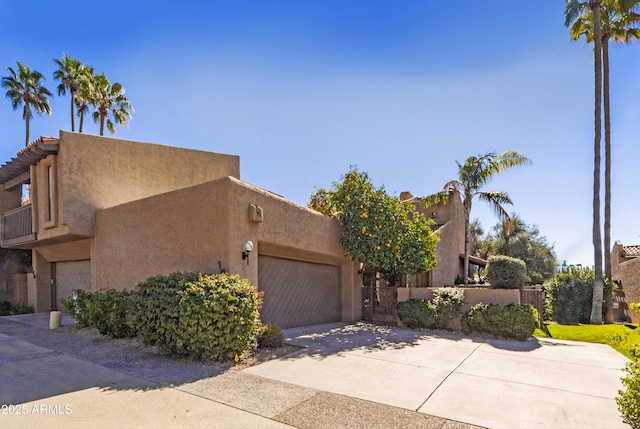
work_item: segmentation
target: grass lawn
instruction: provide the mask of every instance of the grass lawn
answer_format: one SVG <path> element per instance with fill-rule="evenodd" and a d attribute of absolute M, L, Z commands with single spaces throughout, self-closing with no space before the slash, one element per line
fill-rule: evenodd
<path fill-rule="evenodd" d="M 607 344 L 631 360 L 631 349 L 633 345 L 640 344 L 640 329 L 638 324 L 574 325 L 546 324 L 553 339 L 568 340 Z M 537 328 L 533 336 L 540 338 L 548 338 L 548 334 Z"/>

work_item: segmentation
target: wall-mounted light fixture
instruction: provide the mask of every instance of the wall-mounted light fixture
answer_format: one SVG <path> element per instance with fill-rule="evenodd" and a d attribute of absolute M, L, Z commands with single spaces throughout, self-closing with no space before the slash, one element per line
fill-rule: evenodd
<path fill-rule="evenodd" d="M 243 246 L 242 257 L 243 260 L 247 259 L 247 266 L 249 263 L 249 254 L 253 249 L 254 245 L 253 245 L 252 241 L 246 241 Z"/>
<path fill-rule="evenodd" d="M 362 262 L 359 264 L 359 268 L 357 272 L 359 274 L 357 275 L 362 275 L 364 272 L 364 265 Z"/>

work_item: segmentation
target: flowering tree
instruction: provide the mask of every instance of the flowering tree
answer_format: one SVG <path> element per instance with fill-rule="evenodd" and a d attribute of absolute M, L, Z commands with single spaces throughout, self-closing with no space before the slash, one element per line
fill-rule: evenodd
<path fill-rule="evenodd" d="M 437 264 L 434 252 L 439 236 L 430 228 L 433 221 L 427 220 L 423 214 L 418 212 L 410 202 L 403 202 L 396 198 L 388 195 L 384 189 L 374 187 L 367 173 L 359 171 L 354 166 L 342 178 L 342 182 L 334 184 L 331 190 L 320 189 L 311 196 L 309 207 L 339 220 L 343 228 L 341 243 L 348 257 L 357 259 L 371 268 L 383 273 L 416 274 L 431 270 Z"/>

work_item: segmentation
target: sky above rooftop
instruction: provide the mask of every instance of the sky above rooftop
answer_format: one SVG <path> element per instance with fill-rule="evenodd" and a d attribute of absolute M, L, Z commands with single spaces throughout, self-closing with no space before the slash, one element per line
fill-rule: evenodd
<path fill-rule="evenodd" d="M 528 4 L 506 0 L 479 2 L 469 0 L 363 1 L 316 0 L 137 2 L 115 0 L 107 3 L 71 0 L 62 5 L 45 0 L 9 2 L 2 7 L 0 66 L 15 66 L 16 60 L 46 75 L 45 85 L 52 93 L 53 116 L 33 117 L 30 136 L 57 136 L 60 130 L 70 130 L 69 98 L 57 96 L 53 59 L 68 54 L 123 85 L 135 111 L 129 128 L 117 130 L 113 137 L 240 155 L 242 179 L 304 205 L 317 187 L 328 187 L 353 165 L 369 173 L 375 184 L 395 195 L 407 190 L 418 196 L 438 192 L 447 181 L 456 178 L 456 162 L 489 151 L 517 150 L 532 159 L 533 165 L 508 171 L 491 182 L 485 189 L 508 192 L 515 204 L 507 210 L 518 214 L 554 244 L 560 263 L 592 265 L 593 107 L 593 50 L 584 40 L 572 42 L 564 25 L 564 1 L 556 0 Z M 613 161 L 612 238 L 627 245 L 640 243 L 640 201 L 635 173 L 640 155 L 640 77 L 640 45 L 611 47 L 611 96 Z M 0 103 L 0 162 L 7 162 L 24 144 L 24 122 L 7 99 Z M 486 231 L 498 222 L 491 210 L 476 200 L 470 217 L 479 219 Z M 84 132 L 98 135 L 98 126 L 89 121 Z"/>

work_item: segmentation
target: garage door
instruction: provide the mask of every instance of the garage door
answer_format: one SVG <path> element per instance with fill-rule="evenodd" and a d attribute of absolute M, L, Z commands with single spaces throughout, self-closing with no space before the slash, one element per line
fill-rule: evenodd
<path fill-rule="evenodd" d="M 90 292 L 91 268 L 90 260 L 77 261 L 59 262 L 55 263 L 55 286 L 57 309 L 64 310 L 64 306 L 60 302 L 61 297 L 67 300 L 71 298 L 73 289 L 81 289 Z"/>
<path fill-rule="evenodd" d="M 310 263 L 260 255 L 258 259 L 259 275 L 258 274 L 259 290 L 264 291 L 263 307 L 261 313 L 262 322 L 285 328 L 341 321 L 340 271 L 338 266 Z"/>

